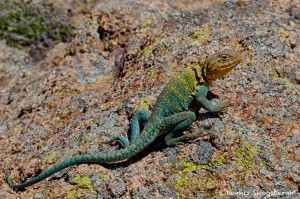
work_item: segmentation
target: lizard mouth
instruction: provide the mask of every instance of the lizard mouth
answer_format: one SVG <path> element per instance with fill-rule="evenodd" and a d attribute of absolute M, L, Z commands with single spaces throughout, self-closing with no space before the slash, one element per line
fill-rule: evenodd
<path fill-rule="evenodd" d="M 222 68 L 225 70 L 230 70 L 237 66 L 242 60 L 242 58 L 238 57 L 240 58 L 237 58 L 230 63 L 229 63 L 225 66 Z"/>
<path fill-rule="evenodd" d="M 242 59 L 243 58 L 238 58 L 236 59 L 222 67 L 221 72 L 220 70 L 221 76 L 224 76 L 230 71 L 234 68 L 240 63 L 241 63 Z"/>

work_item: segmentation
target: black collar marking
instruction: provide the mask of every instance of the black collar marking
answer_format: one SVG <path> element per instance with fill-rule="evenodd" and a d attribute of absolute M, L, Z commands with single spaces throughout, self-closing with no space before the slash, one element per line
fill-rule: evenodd
<path fill-rule="evenodd" d="M 202 63 L 201 71 L 203 80 L 206 82 L 208 82 L 205 76 L 204 69 L 205 65 L 203 64 Z"/>
<path fill-rule="evenodd" d="M 196 78 L 197 84 L 201 84 L 201 78 L 200 80 L 199 76 L 197 72 L 197 69 L 196 68 L 192 68 L 193 71 Z"/>

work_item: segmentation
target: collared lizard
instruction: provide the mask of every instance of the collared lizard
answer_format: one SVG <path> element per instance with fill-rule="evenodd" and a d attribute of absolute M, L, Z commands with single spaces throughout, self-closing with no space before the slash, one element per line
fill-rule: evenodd
<path fill-rule="evenodd" d="M 119 150 L 108 153 L 92 154 L 84 154 L 64 161 L 56 165 L 35 177 L 27 181 L 20 184 L 16 184 L 12 183 L 10 177 L 7 177 L 7 183 L 14 189 L 19 190 L 39 182 L 48 177 L 61 170 L 74 165 L 86 163 L 108 163 L 121 161 L 129 158 L 135 155 L 141 151 L 156 139 L 159 135 L 166 134 L 165 141 L 168 146 L 177 144 L 186 139 L 199 137 L 200 133 L 183 134 L 196 119 L 195 113 L 189 110 L 189 106 L 193 100 L 197 100 L 203 108 L 210 112 L 218 112 L 223 110 L 232 104 L 231 102 L 223 102 L 215 106 L 206 98 L 209 86 L 216 79 L 224 76 L 243 60 L 235 51 L 225 50 L 210 56 L 198 65 L 192 68 L 185 69 L 180 73 L 171 79 L 166 85 L 159 96 L 153 108 L 152 114 L 143 110 L 137 112 L 133 117 L 131 123 L 131 134 L 129 139 L 122 136 L 117 136 L 111 140 L 118 140 L 124 148 Z"/>

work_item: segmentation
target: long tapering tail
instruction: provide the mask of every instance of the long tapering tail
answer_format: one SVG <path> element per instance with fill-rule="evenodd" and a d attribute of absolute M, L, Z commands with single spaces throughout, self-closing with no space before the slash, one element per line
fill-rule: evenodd
<path fill-rule="evenodd" d="M 134 144 L 130 145 L 127 147 L 118 151 L 114 151 L 108 154 L 101 153 L 99 154 L 86 154 L 82 155 L 69 159 L 66 160 L 52 167 L 44 172 L 33 178 L 23 183 L 19 184 L 14 184 L 11 180 L 9 174 L 7 177 L 7 182 L 11 188 L 18 190 L 20 190 L 37 183 L 59 171 L 60 171 L 68 167 L 79 164 L 90 163 L 107 163 L 120 161 L 132 157 L 148 145 L 154 140 L 156 136 L 154 136 L 150 138 L 149 137 L 145 137 L 137 140 Z"/>

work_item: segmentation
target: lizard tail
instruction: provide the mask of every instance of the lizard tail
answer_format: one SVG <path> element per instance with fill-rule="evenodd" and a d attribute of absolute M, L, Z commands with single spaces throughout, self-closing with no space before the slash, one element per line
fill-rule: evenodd
<path fill-rule="evenodd" d="M 11 180 L 11 178 L 9 174 L 7 177 L 7 182 L 11 188 L 18 190 L 21 190 L 27 187 L 37 183 L 50 176 L 66 168 L 77 164 L 90 163 L 98 163 L 109 162 L 109 159 L 111 155 L 99 154 L 86 154 L 84 155 L 79 156 L 69 159 L 68 159 L 52 167 L 46 171 L 31 179 L 23 183 L 19 184 L 14 184 Z"/>
<path fill-rule="evenodd" d="M 35 184 L 52 175 L 68 167 L 79 164 L 90 163 L 107 163 L 120 161 L 131 157 L 138 153 L 140 151 L 153 141 L 152 139 L 139 139 L 136 144 L 129 145 L 129 146 L 125 148 L 118 151 L 114 151 L 108 154 L 101 153 L 99 154 L 86 154 L 75 157 L 74 158 L 68 159 L 52 167 L 44 172 L 33 178 L 23 183 L 17 184 L 16 184 L 11 181 L 11 177 L 9 174 L 7 177 L 7 182 L 11 188 L 18 190 L 21 190 L 31 185 Z"/>

